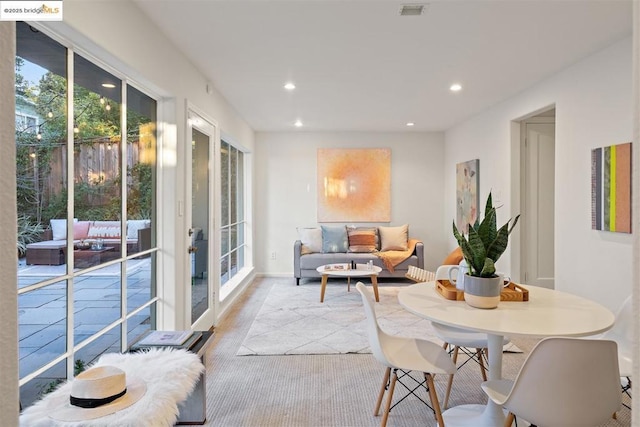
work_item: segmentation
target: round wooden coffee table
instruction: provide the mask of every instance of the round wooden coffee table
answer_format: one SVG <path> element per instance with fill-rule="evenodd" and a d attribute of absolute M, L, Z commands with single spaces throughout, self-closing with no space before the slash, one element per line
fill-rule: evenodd
<path fill-rule="evenodd" d="M 348 291 L 350 291 L 350 281 L 351 277 L 370 277 L 374 291 L 376 302 L 379 302 L 378 286 L 377 279 L 378 274 L 382 271 L 382 268 L 374 265 L 370 267 L 366 264 L 356 264 L 356 269 L 350 268 L 349 264 L 339 263 L 341 264 L 329 264 L 320 266 L 316 270 L 322 276 L 320 302 L 323 303 L 327 281 L 329 276 L 342 277 L 346 277 L 348 282 Z"/>

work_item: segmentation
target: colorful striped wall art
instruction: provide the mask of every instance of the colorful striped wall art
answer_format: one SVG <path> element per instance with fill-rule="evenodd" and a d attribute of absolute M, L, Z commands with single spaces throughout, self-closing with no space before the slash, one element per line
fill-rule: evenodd
<path fill-rule="evenodd" d="M 592 180 L 592 229 L 616 232 L 631 233 L 631 188 L 632 146 L 631 142 L 622 144 L 593 149 L 591 158 Z"/>

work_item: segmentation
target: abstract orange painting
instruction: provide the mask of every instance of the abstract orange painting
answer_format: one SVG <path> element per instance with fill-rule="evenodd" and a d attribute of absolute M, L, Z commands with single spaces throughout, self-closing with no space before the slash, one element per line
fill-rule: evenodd
<path fill-rule="evenodd" d="M 391 149 L 381 149 L 318 149 L 317 158 L 317 166 L 318 222 L 390 222 L 391 158 Z"/>

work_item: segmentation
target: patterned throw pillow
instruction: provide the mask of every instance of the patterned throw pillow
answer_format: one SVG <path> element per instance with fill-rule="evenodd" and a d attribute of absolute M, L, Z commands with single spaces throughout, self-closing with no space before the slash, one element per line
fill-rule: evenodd
<path fill-rule="evenodd" d="M 121 239 L 121 221 L 96 221 L 89 227 L 88 236 L 89 239 L 101 238 L 108 239 Z"/>
<path fill-rule="evenodd" d="M 303 255 L 311 253 L 318 253 L 322 252 L 322 231 L 318 226 L 313 228 L 298 228 L 299 238 L 302 244 L 301 250 L 301 254 Z"/>
<path fill-rule="evenodd" d="M 396 227 L 379 227 L 381 246 L 381 251 L 395 250 L 406 251 L 408 248 L 408 224 Z"/>
<path fill-rule="evenodd" d="M 349 248 L 349 252 L 360 253 L 369 253 L 377 251 L 377 228 L 368 228 L 360 227 L 358 228 L 347 228 Z"/>
<path fill-rule="evenodd" d="M 348 240 L 347 231 L 345 226 L 321 226 L 322 232 L 322 253 L 339 253 L 348 251 Z"/>

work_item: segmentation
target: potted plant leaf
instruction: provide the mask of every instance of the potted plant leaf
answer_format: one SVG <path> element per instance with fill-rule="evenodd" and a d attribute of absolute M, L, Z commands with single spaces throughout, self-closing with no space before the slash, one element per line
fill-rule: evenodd
<path fill-rule="evenodd" d="M 509 235 L 517 223 L 520 215 L 511 219 L 498 229 L 497 225 L 496 210 L 492 203 L 492 196 L 491 191 L 488 196 L 482 222 L 477 218 L 475 224 L 468 226 L 468 236 L 463 235 L 456 226 L 455 221 L 453 223 L 453 233 L 462 251 L 464 258 L 469 266 L 469 271 L 464 280 L 465 301 L 471 306 L 479 308 L 496 308 L 500 300 L 500 294 L 503 284 L 496 274 L 495 264 L 507 248 Z"/>

